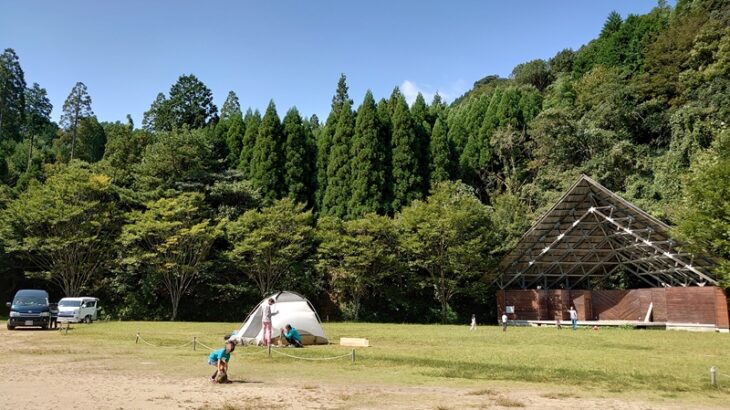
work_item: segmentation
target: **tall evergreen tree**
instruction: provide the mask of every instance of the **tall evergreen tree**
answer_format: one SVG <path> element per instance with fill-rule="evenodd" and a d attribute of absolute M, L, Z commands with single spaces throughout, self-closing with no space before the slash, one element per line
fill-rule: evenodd
<path fill-rule="evenodd" d="M 100 161 L 103 157 L 107 139 L 106 134 L 104 129 L 94 116 L 84 118 L 79 122 L 76 149 L 77 158 L 92 163 Z"/>
<path fill-rule="evenodd" d="M 324 198 L 327 187 L 327 170 L 332 142 L 333 129 L 336 125 L 336 119 L 333 112 L 331 111 L 322 129 L 317 138 L 316 169 L 316 181 L 315 204 L 319 213 L 324 212 Z"/>
<path fill-rule="evenodd" d="M 201 81 L 196 76 L 192 75 L 182 75 L 178 80 L 171 88 L 169 94 L 169 102 L 172 115 L 175 126 L 180 127 L 187 125 L 192 128 L 199 128 L 217 120 L 217 108 L 213 101 L 212 91 Z"/>
<path fill-rule="evenodd" d="M 38 83 L 33 83 L 33 85 L 25 90 L 25 108 L 26 114 L 25 131 L 31 134 L 38 133 L 43 129 L 47 127 L 51 120 L 50 118 L 53 107 L 48 97 L 46 89 L 42 88 Z"/>
<path fill-rule="evenodd" d="M 383 198 L 385 183 L 385 147 L 381 142 L 381 132 L 375 102 L 372 93 L 368 90 L 362 104 L 358 110 L 355 125 L 355 130 L 350 151 L 352 179 L 351 185 L 352 193 L 350 197 L 349 212 L 352 217 L 360 217 L 371 212 L 383 213 L 384 209 L 384 202 Z"/>
<path fill-rule="evenodd" d="M 26 110 L 26 119 L 25 130 L 29 140 L 28 149 L 28 160 L 26 168 L 26 172 L 30 171 L 32 160 L 34 143 L 36 136 L 42 133 L 51 126 L 51 122 L 50 117 L 53 107 L 47 96 L 47 91 L 36 83 L 33 83 L 32 88 L 27 88 L 25 92 Z"/>
<path fill-rule="evenodd" d="M 169 104 L 164 93 L 158 93 L 155 99 L 148 110 L 143 114 L 142 128 L 151 132 L 153 131 L 172 130 L 172 121 Z"/>
<path fill-rule="evenodd" d="M 479 102 L 472 105 L 471 110 L 479 110 L 483 112 L 480 114 L 471 113 L 471 118 L 479 118 L 481 122 L 478 127 L 474 125 L 475 131 L 469 134 L 467 142 L 459 159 L 462 171 L 462 176 L 466 182 L 473 184 L 477 182 L 478 175 L 481 170 L 489 164 L 491 157 L 490 138 L 493 132 L 499 125 L 499 118 L 496 113 L 502 101 L 503 90 L 499 87 L 489 96 L 482 96 Z"/>
<path fill-rule="evenodd" d="M 351 108 L 351 102 L 347 99 L 341 108 L 331 146 L 327 167 L 327 184 L 322 210 L 322 214 L 346 218 L 349 214 L 348 206 L 351 192 L 351 175 L 350 152 L 351 140 L 354 133 L 355 120 Z"/>
<path fill-rule="evenodd" d="M 81 82 L 77 82 L 66 99 L 63 106 L 63 113 L 61 117 L 61 124 L 64 129 L 72 134 L 70 153 L 70 160 L 74 159 L 76 139 L 78 130 L 81 120 L 94 115 L 91 106 L 91 99 L 88 93 L 85 84 Z"/>
<path fill-rule="evenodd" d="M 453 109 L 448 113 L 447 122 L 449 133 L 449 140 L 454 150 L 454 157 L 458 159 L 462 155 L 466 145 L 468 142 L 468 132 L 465 125 L 465 111 L 462 106 L 456 109 Z"/>
<path fill-rule="evenodd" d="M 411 201 L 422 197 L 422 179 L 419 173 L 418 150 L 413 122 L 405 99 L 401 93 L 395 100 L 392 121 L 392 162 L 393 196 L 392 206 L 394 211 L 398 211 L 403 207 L 408 205 Z"/>
<path fill-rule="evenodd" d="M 616 32 L 620 29 L 623 22 L 621 17 L 619 13 L 615 11 L 610 12 L 605 22 L 601 32 L 599 38 L 604 38 Z"/>
<path fill-rule="evenodd" d="M 243 137 L 238 166 L 239 170 L 243 171 L 246 177 L 250 177 L 251 171 L 251 163 L 258 133 L 259 126 L 261 122 L 261 116 L 258 110 L 254 112 L 249 108 L 244 119 L 244 124 L 245 132 Z"/>
<path fill-rule="evenodd" d="M 327 190 L 328 178 L 328 172 L 330 153 L 332 147 L 332 143 L 341 111 L 344 104 L 348 103 L 351 108 L 352 102 L 348 94 L 348 88 L 345 75 L 341 74 L 337 86 L 336 92 L 332 99 L 331 110 L 323 128 L 317 139 L 317 179 L 316 200 L 317 208 L 321 214 L 324 210 L 324 198 Z"/>
<path fill-rule="evenodd" d="M 388 111 L 391 118 L 394 114 L 394 112 L 398 104 L 398 100 L 403 97 L 403 95 L 399 87 L 395 87 L 391 93 L 391 94 L 387 102 Z"/>
<path fill-rule="evenodd" d="M 219 159 L 223 159 L 227 162 L 232 153 L 230 151 L 228 144 L 228 132 L 231 125 L 231 119 L 220 120 L 216 123 L 212 133 L 213 139 L 214 151 Z"/>
<path fill-rule="evenodd" d="M 13 49 L 7 48 L 0 56 L 0 141 L 7 140 L 19 140 L 21 128 L 23 124 L 25 116 L 25 96 L 26 84 L 23 71 L 20 65 L 18 56 Z"/>
<path fill-rule="evenodd" d="M 446 119 L 446 112 L 448 107 L 446 103 L 442 98 L 440 94 L 436 93 L 433 98 L 431 103 L 428 109 L 428 120 L 432 128 L 434 126 L 437 119 L 439 118 Z"/>
<path fill-rule="evenodd" d="M 430 163 L 429 156 L 429 143 L 431 131 L 431 126 L 428 121 L 428 109 L 423 95 L 419 92 L 411 110 L 411 116 L 413 120 L 414 130 L 416 139 L 415 145 L 418 162 L 418 171 L 423 184 L 421 188 L 423 192 L 427 192 L 429 187 L 429 167 Z"/>
<path fill-rule="evenodd" d="M 383 169 L 385 181 L 383 195 L 383 208 L 384 212 L 390 214 L 393 194 L 392 161 L 392 146 L 391 142 L 392 132 L 392 124 L 390 110 L 387 99 L 381 98 L 377 105 L 377 115 L 379 126 L 379 142 L 383 148 L 385 156 Z"/>
<path fill-rule="evenodd" d="M 430 157 L 431 161 L 430 168 L 430 180 L 431 184 L 449 180 L 451 177 L 452 163 L 452 156 L 450 144 L 448 138 L 448 133 L 445 121 L 442 121 L 441 118 L 437 118 L 433 128 L 430 144 Z"/>
<path fill-rule="evenodd" d="M 221 123 L 227 123 L 226 142 L 228 153 L 227 159 L 229 167 L 234 167 L 237 165 L 242 152 L 242 145 L 245 133 L 245 125 L 239 110 L 239 114 L 234 114 L 225 120 L 221 120 Z"/>
<path fill-rule="evenodd" d="M 309 200 L 309 196 L 307 179 L 308 177 L 307 173 L 312 171 L 307 166 L 307 138 L 301 116 L 296 108 L 292 107 L 287 113 L 283 121 L 283 132 L 285 140 L 284 151 L 284 193 L 294 200 L 299 203 L 307 204 Z"/>
<path fill-rule="evenodd" d="M 235 116 L 242 116 L 241 106 L 238 97 L 234 91 L 229 91 L 228 95 L 222 107 L 220 116 L 221 120 L 226 120 L 231 119 Z"/>
<path fill-rule="evenodd" d="M 280 119 L 277 113 L 275 104 L 272 99 L 268 106 L 258 130 L 258 134 L 254 148 L 251 164 L 251 170 L 250 179 L 254 185 L 261 190 L 261 194 L 264 199 L 271 200 L 277 199 L 281 196 L 282 186 L 282 166 L 283 162 L 282 153 L 282 136 Z"/>
<path fill-rule="evenodd" d="M 305 175 L 309 198 L 308 197 L 308 202 L 313 209 L 316 205 L 317 169 L 317 161 L 318 149 L 317 145 L 318 137 L 321 134 L 322 128 L 319 122 L 319 118 L 313 114 L 312 116 L 304 121 L 305 139 L 306 143 L 305 147 L 306 149 L 305 161 L 306 169 Z"/>

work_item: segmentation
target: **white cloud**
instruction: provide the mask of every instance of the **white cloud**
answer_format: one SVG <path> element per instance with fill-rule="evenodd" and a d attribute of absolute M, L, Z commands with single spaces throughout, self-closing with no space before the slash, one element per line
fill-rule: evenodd
<path fill-rule="evenodd" d="M 434 96 L 437 92 L 445 101 L 451 101 L 461 95 L 465 92 L 463 80 L 459 80 L 443 88 L 436 88 L 426 84 L 420 85 L 410 80 L 405 80 L 399 87 L 409 105 L 412 105 L 416 98 L 419 92 L 422 94 L 427 103 L 430 103 Z"/>

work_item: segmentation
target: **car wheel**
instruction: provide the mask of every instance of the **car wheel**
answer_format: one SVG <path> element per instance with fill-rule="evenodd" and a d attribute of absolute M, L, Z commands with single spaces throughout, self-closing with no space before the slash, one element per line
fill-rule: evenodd
<path fill-rule="evenodd" d="M 45 324 L 41 326 L 42 330 L 48 330 L 49 327 L 48 324 Z"/>
<path fill-rule="evenodd" d="M 7 329 L 10 330 L 14 330 L 15 328 L 16 327 L 9 324 L 7 324 Z"/>
<path fill-rule="evenodd" d="M 87 315 L 84 319 L 84 323 L 88 324 L 91 323 L 91 317 Z"/>

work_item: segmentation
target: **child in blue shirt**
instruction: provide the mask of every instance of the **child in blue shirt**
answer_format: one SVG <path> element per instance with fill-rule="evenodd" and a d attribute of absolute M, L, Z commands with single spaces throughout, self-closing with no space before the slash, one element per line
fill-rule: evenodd
<path fill-rule="evenodd" d="M 301 340 L 301 336 L 297 330 L 297 329 L 292 327 L 291 325 L 287 324 L 284 329 L 281 329 L 281 334 L 282 338 L 286 341 L 289 346 L 294 346 L 298 348 L 303 347 Z"/>
<path fill-rule="evenodd" d="M 208 360 L 208 365 L 216 366 L 216 370 L 213 374 L 210 379 L 211 382 L 215 382 L 217 377 L 220 372 L 227 374 L 228 368 L 228 364 L 230 360 L 230 355 L 235 349 L 235 344 L 231 341 L 227 341 L 225 347 L 214 351 L 210 353 Z"/>

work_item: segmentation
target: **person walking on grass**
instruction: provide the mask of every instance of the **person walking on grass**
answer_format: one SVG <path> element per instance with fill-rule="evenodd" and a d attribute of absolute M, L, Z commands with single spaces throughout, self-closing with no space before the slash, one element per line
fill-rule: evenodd
<path fill-rule="evenodd" d="M 235 343 L 232 341 L 226 341 L 225 347 L 211 352 L 208 359 L 208 364 L 212 366 L 216 366 L 216 370 L 210 378 L 210 382 L 214 383 L 217 382 L 223 382 L 227 381 L 228 364 L 230 360 L 230 355 L 235 349 Z"/>
<path fill-rule="evenodd" d="M 569 311 L 572 328 L 572 330 L 574 330 L 575 331 L 577 327 L 577 311 L 576 311 L 574 306 L 571 306 Z"/>
<path fill-rule="evenodd" d="M 278 314 L 278 312 L 272 312 L 272 307 L 275 302 L 273 298 L 269 298 L 267 302 L 262 305 L 262 317 L 263 339 L 264 346 L 268 346 L 271 345 L 272 331 L 272 316 Z"/>
<path fill-rule="evenodd" d="M 508 323 L 508 316 L 506 312 L 503 312 L 501 319 L 502 319 L 502 328 L 503 332 L 506 332 Z"/>
<path fill-rule="evenodd" d="M 476 315 L 474 314 L 472 314 L 471 321 L 470 331 L 475 331 L 476 329 L 477 324 L 476 321 Z"/>

